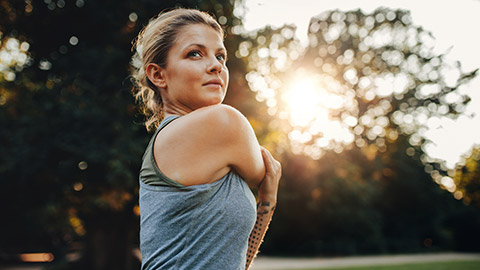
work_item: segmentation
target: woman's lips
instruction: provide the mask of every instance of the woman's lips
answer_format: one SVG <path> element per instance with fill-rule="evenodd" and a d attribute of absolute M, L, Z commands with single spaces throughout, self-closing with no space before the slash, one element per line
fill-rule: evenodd
<path fill-rule="evenodd" d="M 204 84 L 202 85 L 206 86 L 216 86 L 223 87 L 223 84 L 221 80 L 217 79 L 213 79 L 208 81 Z"/>

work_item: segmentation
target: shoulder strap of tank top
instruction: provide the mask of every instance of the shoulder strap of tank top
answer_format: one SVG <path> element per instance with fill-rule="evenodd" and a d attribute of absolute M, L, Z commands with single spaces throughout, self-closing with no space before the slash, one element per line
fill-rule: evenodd
<path fill-rule="evenodd" d="M 159 132 L 170 123 L 181 116 L 173 115 L 167 117 L 163 119 L 159 126 L 156 130 L 149 143 L 143 157 L 142 169 L 151 170 L 155 171 L 158 178 L 156 179 L 152 179 L 146 180 L 142 179 L 143 182 L 154 186 L 161 186 L 165 183 L 168 185 L 183 187 L 180 184 L 164 175 L 158 168 L 155 162 L 153 146 L 156 138 Z"/>
<path fill-rule="evenodd" d="M 162 120 L 162 121 L 156 131 L 156 133 L 157 133 L 170 123 L 174 120 L 180 117 L 181 116 L 175 115 L 171 115 L 173 116 L 169 116 Z"/>

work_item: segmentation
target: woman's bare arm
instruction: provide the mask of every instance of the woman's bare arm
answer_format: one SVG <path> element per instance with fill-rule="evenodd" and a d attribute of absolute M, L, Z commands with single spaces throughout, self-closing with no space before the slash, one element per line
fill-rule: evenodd
<path fill-rule="evenodd" d="M 254 227 L 249 238 L 247 255 L 246 270 L 250 267 L 253 260 L 257 254 L 260 246 L 266 233 L 269 224 L 271 220 L 276 206 L 279 181 L 281 177 L 281 164 L 276 160 L 273 157 L 268 150 L 262 147 L 262 155 L 266 170 L 265 176 L 260 185 L 258 190 L 257 219 Z"/>
<path fill-rule="evenodd" d="M 232 168 L 252 187 L 258 187 L 265 174 L 265 169 L 259 144 L 251 126 L 246 118 L 237 110 L 229 106 L 220 104 L 202 108 L 183 116 L 166 127 L 158 135 L 154 148 L 154 154 L 157 165 L 162 172 L 171 178 L 186 186 L 209 183 L 218 179 L 224 175 Z"/>
<path fill-rule="evenodd" d="M 261 149 L 252 127 L 246 118 L 237 110 L 231 107 L 227 107 L 225 111 L 228 116 L 229 126 L 229 138 L 227 150 L 229 149 L 228 154 L 229 166 L 233 168 L 247 183 L 251 188 L 258 188 L 265 175 L 265 166 L 262 156 Z"/>
<path fill-rule="evenodd" d="M 257 254 L 260 246 L 262 243 L 270 222 L 272 218 L 275 207 L 275 205 L 272 205 L 268 202 L 259 201 L 257 205 L 257 219 L 254 228 L 251 233 L 249 238 L 246 264 L 246 268 L 248 270 Z"/>

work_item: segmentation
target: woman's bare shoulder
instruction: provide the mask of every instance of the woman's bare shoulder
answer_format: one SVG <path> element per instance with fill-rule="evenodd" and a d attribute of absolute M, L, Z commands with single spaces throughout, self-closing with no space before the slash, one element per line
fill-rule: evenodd
<path fill-rule="evenodd" d="M 202 108 L 195 111 L 189 114 L 194 118 L 198 118 L 202 122 L 206 122 L 209 124 L 225 124 L 223 125 L 238 124 L 244 122 L 248 122 L 241 112 L 231 106 L 223 104 L 217 104 L 219 105 L 214 105 Z"/>
<path fill-rule="evenodd" d="M 212 140 L 212 145 L 217 149 L 222 149 L 225 159 L 230 167 L 234 168 L 251 186 L 256 186 L 263 178 L 265 169 L 259 145 L 253 129 L 245 116 L 236 109 L 227 105 L 216 105 L 197 110 L 199 119 L 198 123 L 204 124 L 202 130 L 211 135 L 207 136 Z"/>
<path fill-rule="evenodd" d="M 222 136 L 243 136 L 242 131 L 250 126 L 248 120 L 243 115 L 243 114 L 233 107 L 222 104 L 218 104 L 202 108 L 194 111 L 182 117 L 181 116 L 181 121 L 176 121 L 177 131 L 180 132 L 187 129 L 195 133 L 194 135 L 201 135 L 202 132 L 206 132 L 211 135 L 216 134 L 218 135 L 214 138 L 217 140 Z"/>
<path fill-rule="evenodd" d="M 180 183 L 188 185 L 206 183 L 217 179 L 233 168 L 245 178 L 249 179 L 253 178 L 257 179 L 261 176 L 263 163 L 259 164 L 259 155 L 260 151 L 253 130 L 245 117 L 236 109 L 227 105 L 214 105 L 199 109 L 181 117 L 170 124 L 161 131 L 155 143 L 155 157 L 158 166 L 167 176 L 171 176 Z"/>

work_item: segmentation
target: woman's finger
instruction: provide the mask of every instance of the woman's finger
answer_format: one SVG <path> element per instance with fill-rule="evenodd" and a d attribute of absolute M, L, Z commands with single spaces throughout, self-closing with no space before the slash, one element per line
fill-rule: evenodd
<path fill-rule="evenodd" d="M 262 148 L 262 154 L 264 161 L 265 166 L 267 171 L 269 172 L 274 171 L 274 161 L 273 157 L 269 151 L 265 148 Z"/>

